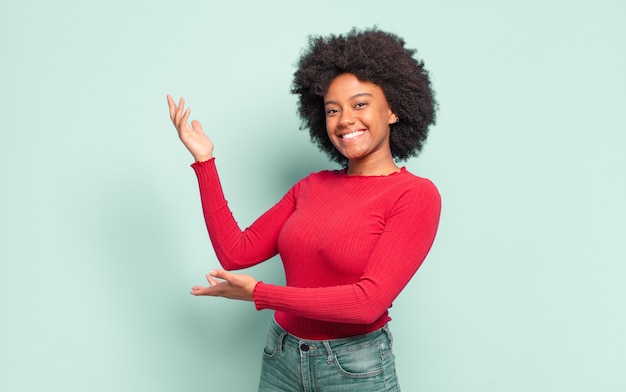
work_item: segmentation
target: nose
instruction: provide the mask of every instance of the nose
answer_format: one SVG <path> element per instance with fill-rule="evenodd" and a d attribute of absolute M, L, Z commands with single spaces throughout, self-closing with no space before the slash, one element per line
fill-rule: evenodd
<path fill-rule="evenodd" d="M 343 112 L 342 114 L 339 122 L 342 127 L 348 127 L 353 124 L 354 124 L 354 119 L 352 115 L 348 112 Z"/>

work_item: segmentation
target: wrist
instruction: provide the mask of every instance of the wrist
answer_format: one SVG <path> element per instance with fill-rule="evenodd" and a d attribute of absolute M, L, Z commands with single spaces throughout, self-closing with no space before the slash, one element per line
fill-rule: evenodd
<path fill-rule="evenodd" d="M 257 305 L 256 300 L 256 296 L 258 287 L 264 283 L 261 281 L 257 281 L 254 286 L 252 292 L 252 302 L 254 303 L 255 307 L 257 310 L 261 310 L 261 308 Z"/>
<path fill-rule="evenodd" d="M 212 153 L 207 155 L 195 155 L 193 156 L 196 162 L 205 162 L 210 160 L 213 159 Z"/>

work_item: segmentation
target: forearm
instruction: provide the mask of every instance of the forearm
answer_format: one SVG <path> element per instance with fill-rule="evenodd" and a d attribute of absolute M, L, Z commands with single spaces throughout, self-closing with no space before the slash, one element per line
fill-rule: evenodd
<path fill-rule="evenodd" d="M 277 254 L 276 244 L 282 221 L 287 217 L 289 212 L 286 203 L 279 203 L 260 217 L 249 227 L 242 231 L 232 213 L 224 196 L 215 165 L 215 159 L 204 162 L 197 162 L 192 165 L 198 178 L 203 212 L 207 229 L 214 249 L 219 261 L 224 268 L 229 270 L 245 268 L 257 264 Z"/>
<path fill-rule="evenodd" d="M 270 285 L 260 282 L 256 286 L 254 292 L 254 302 L 257 310 L 268 309 L 292 313 L 302 317 L 325 321 L 358 324 L 370 324 L 377 320 L 389 307 L 392 303 L 387 303 L 382 297 L 377 295 L 369 296 L 364 287 L 360 284 L 330 287 L 312 288 L 302 288 Z"/>

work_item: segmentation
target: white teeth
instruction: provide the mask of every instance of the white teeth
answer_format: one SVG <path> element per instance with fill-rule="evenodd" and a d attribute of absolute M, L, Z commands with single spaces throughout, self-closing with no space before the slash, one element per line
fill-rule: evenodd
<path fill-rule="evenodd" d="M 346 139 L 350 139 L 360 135 L 361 134 L 365 132 L 363 131 L 356 131 L 346 134 L 342 135 L 341 138 Z"/>

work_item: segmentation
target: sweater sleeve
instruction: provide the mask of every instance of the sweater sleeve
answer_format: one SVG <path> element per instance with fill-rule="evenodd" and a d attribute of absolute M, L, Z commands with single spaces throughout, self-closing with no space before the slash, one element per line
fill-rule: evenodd
<path fill-rule="evenodd" d="M 367 324 L 375 322 L 390 306 L 418 269 L 427 255 L 434 241 L 440 217 L 441 199 L 436 187 L 429 181 L 424 181 L 423 186 L 414 190 L 407 190 L 396 202 L 363 272 L 358 281 L 353 284 L 328 287 L 306 288 L 277 286 L 261 282 L 257 284 L 254 293 L 254 301 L 257 309 L 271 309 L 293 313 L 299 316 L 319 320 L 344 323 Z"/>
<path fill-rule="evenodd" d="M 215 164 L 215 159 L 203 162 L 196 162 L 192 166 L 198 178 L 202 207 L 206 225 L 215 253 L 222 267 L 228 270 L 242 269 L 255 265 L 272 257 L 277 254 L 277 239 L 282 227 L 294 208 L 293 188 L 275 205 L 244 230 L 241 230 L 229 208 L 223 192 Z"/>

